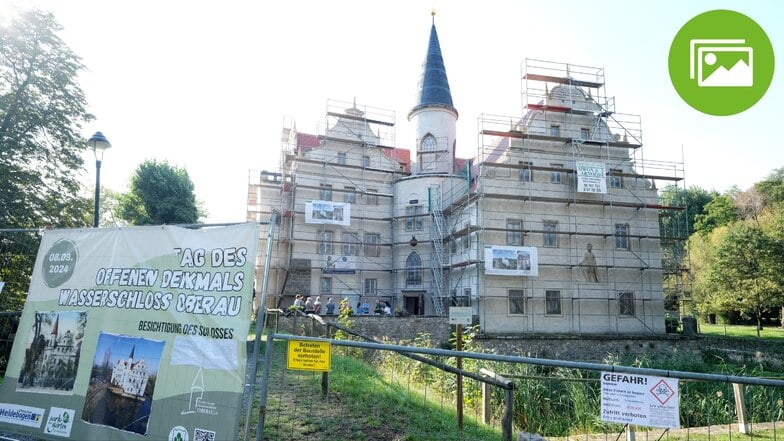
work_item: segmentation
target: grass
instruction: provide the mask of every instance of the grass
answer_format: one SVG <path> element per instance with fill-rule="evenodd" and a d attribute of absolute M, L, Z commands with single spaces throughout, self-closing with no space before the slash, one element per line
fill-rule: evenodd
<path fill-rule="evenodd" d="M 385 440 L 406 441 L 445 440 L 499 440 L 500 431 L 474 421 L 470 416 L 464 416 L 464 430 L 457 429 L 456 411 L 453 405 L 434 402 L 419 389 L 413 390 L 390 380 L 377 372 L 370 364 L 360 359 L 333 354 L 327 396 L 321 394 L 322 373 L 287 370 L 285 360 L 286 342 L 274 342 L 273 357 L 265 419 L 265 440 Z M 255 438 L 255 421 L 253 421 L 248 440 Z M 254 403 L 254 419 L 258 412 L 258 404 Z"/>
<path fill-rule="evenodd" d="M 756 339 L 758 338 L 766 340 L 784 340 L 784 328 L 776 327 L 772 326 L 763 328 L 760 332 L 759 338 L 755 326 L 736 325 L 704 324 L 700 324 L 699 327 L 700 334 L 708 336 L 716 336 L 746 339 Z"/>

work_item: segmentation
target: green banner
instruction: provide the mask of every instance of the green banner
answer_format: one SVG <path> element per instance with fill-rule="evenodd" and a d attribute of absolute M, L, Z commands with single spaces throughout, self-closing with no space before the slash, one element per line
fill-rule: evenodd
<path fill-rule="evenodd" d="M 167 226 L 45 231 L 36 261 L 29 292 L 0 393 L 0 429 L 47 439 L 114 440 L 226 440 L 236 438 L 246 371 L 246 341 L 249 330 L 259 229 L 257 223 L 215 228 L 189 229 Z"/>

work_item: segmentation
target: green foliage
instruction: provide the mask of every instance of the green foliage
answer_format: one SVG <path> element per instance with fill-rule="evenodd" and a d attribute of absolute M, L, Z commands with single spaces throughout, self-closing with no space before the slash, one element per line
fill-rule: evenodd
<path fill-rule="evenodd" d="M 759 328 L 764 311 L 769 308 L 780 306 L 784 300 L 784 241 L 764 232 L 759 226 L 746 222 L 739 222 L 730 227 L 727 235 L 714 251 L 714 259 L 707 272 L 707 282 L 718 299 L 716 312 L 738 311 L 756 318 Z"/>
<path fill-rule="evenodd" d="M 93 119 L 86 109 L 86 99 L 77 81 L 78 75 L 84 68 L 80 60 L 56 34 L 63 30 L 52 14 L 34 10 L 23 13 L 9 23 L 0 25 L 0 177 L 0 226 L 8 228 L 34 228 L 50 225 L 54 227 L 72 227 L 88 225 L 91 217 L 90 201 L 78 196 L 80 188 L 79 176 L 83 168 L 82 152 L 87 146 L 80 134 L 83 124 Z"/>
<path fill-rule="evenodd" d="M 763 200 L 766 205 L 784 203 L 784 167 L 775 169 L 763 180 L 755 184 L 754 188 L 763 196 Z"/>
<path fill-rule="evenodd" d="M 176 224 L 192 224 L 197 222 L 200 215 L 194 191 L 194 185 L 185 169 L 170 165 L 167 161 L 159 162 L 152 160 L 148 160 L 139 165 L 131 179 L 130 192 L 119 196 L 117 208 L 117 217 L 135 225 Z"/>
<path fill-rule="evenodd" d="M 48 227 L 75 227 L 89 225 L 92 217 L 91 200 L 80 197 L 80 175 L 83 170 L 82 153 L 86 145 L 80 133 L 84 124 L 94 118 L 87 111 L 85 97 L 77 81 L 78 75 L 84 68 L 80 60 L 57 35 L 62 29 L 52 14 L 32 9 L 0 25 L 0 178 L 0 228 L 33 229 Z M 0 236 L 0 280 L 5 281 L 0 306 L 6 310 L 19 309 L 24 302 L 40 238 L 38 233 L 21 232 Z"/>
<path fill-rule="evenodd" d="M 695 217 L 695 221 L 694 230 L 704 235 L 709 233 L 718 227 L 731 224 L 739 219 L 738 213 L 731 195 L 723 194 L 715 197 L 704 206 L 704 213 L 700 214 Z"/>

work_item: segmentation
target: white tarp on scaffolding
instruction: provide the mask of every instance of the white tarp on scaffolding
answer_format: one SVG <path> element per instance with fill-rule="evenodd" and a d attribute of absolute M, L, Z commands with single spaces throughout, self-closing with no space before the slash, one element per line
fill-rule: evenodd
<path fill-rule="evenodd" d="M 350 226 L 350 203 L 343 203 L 328 201 L 321 201 L 318 200 L 305 203 L 305 222 L 313 224 L 331 224 L 345 226 Z"/>
<path fill-rule="evenodd" d="M 538 261 L 537 248 L 533 247 L 497 246 L 486 246 L 484 251 L 485 267 L 485 274 L 517 276 L 538 276 Z"/>
<path fill-rule="evenodd" d="M 576 166 L 578 179 L 577 188 L 577 192 L 594 193 L 607 193 L 605 164 L 601 163 L 577 161 Z"/>

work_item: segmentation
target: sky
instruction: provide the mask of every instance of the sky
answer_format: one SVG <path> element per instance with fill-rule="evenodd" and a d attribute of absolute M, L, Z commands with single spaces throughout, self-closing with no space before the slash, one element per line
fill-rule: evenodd
<path fill-rule="evenodd" d="M 84 128 L 85 139 L 100 130 L 112 144 L 101 165 L 102 186 L 125 192 L 135 167 L 149 158 L 185 168 L 194 182 L 196 195 L 208 213 L 205 223 L 244 222 L 249 172 L 278 169 L 281 131 L 285 119 L 295 119 L 298 131 L 315 133 L 324 121 L 329 99 L 394 111 L 396 147 L 413 148 L 416 136 L 406 116 L 413 105 L 431 28 L 431 10 L 436 9 L 435 22 L 455 106 L 458 111 L 458 157 L 475 156 L 479 115 L 485 114 L 522 117 L 521 65 L 528 58 L 604 68 L 606 95 L 615 98 L 616 112 L 641 115 L 644 159 L 682 163 L 685 180 L 680 184 L 722 192 L 736 186 L 744 190 L 784 165 L 784 145 L 777 129 L 780 103 L 784 102 L 784 78 L 777 71 L 765 96 L 754 106 L 738 115 L 719 117 L 699 113 L 680 99 L 670 81 L 667 60 L 670 46 L 679 29 L 694 16 L 712 9 L 731 9 L 751 17 L 766 31 L 778 60 L 784 60 L 784 3 L 779 0 L 710 1 L 650 0 L 447 1 L 435 0 L 358 1 L 146 0 L 0 0 L 0 14 L 8 14 L 13 4 L 49 9 L 64 28 L 61 37 L 89 69 L 78 78 L 95 119 Z M 89 191 L 95 183 L 94 156 L 86 153 L 84 180 Z"/>

